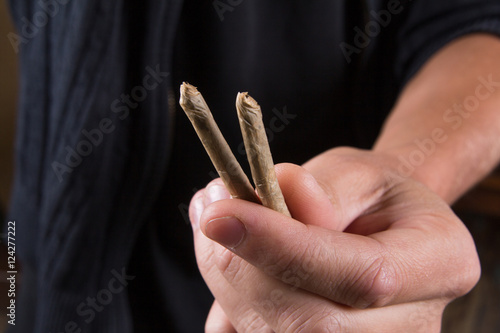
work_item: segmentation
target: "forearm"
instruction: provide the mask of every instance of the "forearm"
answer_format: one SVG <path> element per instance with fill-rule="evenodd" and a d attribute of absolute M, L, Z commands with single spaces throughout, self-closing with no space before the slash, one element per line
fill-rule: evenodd
<path fill-rule="evenodd" d="M 494 168 L 500 159 L 500 39 L 490 35 L 474 34 L 451 43 L 435 55 L 406 86 L 385 125 L 373 149 L 377 151 L 389 154 L 400 176 L 412 177 L 422 182 L 450 203 L 455 200 Z"/>

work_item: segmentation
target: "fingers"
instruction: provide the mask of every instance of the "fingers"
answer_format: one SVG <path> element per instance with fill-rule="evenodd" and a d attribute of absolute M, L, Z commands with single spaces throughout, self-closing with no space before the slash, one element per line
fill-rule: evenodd
<path fill-rule="evenodd" d="M 194 196 L 190 209 L 198 264 L 204 278 L 220 305 L 210 316 L 211 324 L 229 329 L 227 317 L 238 332 L 255 331 L 255 327 L 264 332 L 292 330 L 321 331 L 419 331 L 414 314 L 424 314 L 421 318 L 428 318 L 426 332 L 439 331 L 439 318 L 447 301 L 469 290 L 478 278 L 478 263 L 473 242 L 468 232 L 447 206 L 426 188 L 410 181 L 390 182 L 379 178 L 382 168 L 364 168 L 365 161 L 351 161 L 331 165 L 339 166 L 339 174 L 321 167 L 317 159 L 306 164 L 307 170 L 291 165 L 279 165 L 277 171 L 281 188 L 294 218 L 289 218 L 259 205 L 239 200 L 226 200 L 230 196 L 216 180 Z M 220 315 L 220 307 L 228 317 Z M 435 306 L 431 312 L 427 312 L 430 305 Z"/>
<path fill-rule="evenodd" d="M 280 187 L 286 200 L 287 205 L 293 217 L 303 223 L 315 225 L 336 230 L 340 230 L 340 220 L 339 207 L 334 206 L 330 197 L 317 182 L 313 175 L 300 166 L 287 163 L 276 165 L 276 173 L 280 183 Z M 223 182 L 218 178 L 210 182 L 204 190 L 200 191 L 197 195 L 204 195 L 200 192 L 206 193 L 203 205 L 196 207 L 190 206 L 190 212 L 196 215 L 190 215 L 192 221 L 198 221 L 205 206 L 215 201 L 232 198 L 225 188 Z M 192 202 L 194 202 L 195 195 Z"/>
<path fill-rule="evenodd" d="M 260 270 L 244 261 L 227 262 L 226 268 L 221 267 L 219 258 L 229 258 L 227 249 L 215 249 L 212 263 L 219 261 L 215 263 L 221 272 L 221 280 L 212 280 L 210 283 L 213 287 L 215 297 L 221 300 L 223 308 L 228 312 L 228 316 L 233 319 L 236 325 L 242 328 L 240 332 L 283 332 L 285 327 L 290 332 L 299 331 L 299 327 L 312 327 L 314 323 L 329 317 L 331 307 L 335 305 L 323 298 L 292 287 L 271 277 Z M 250 311 L 235 310 L 239 306 L 234 304 L 227 304 L 236 302 L 251 305 Z M 228 274 L 239 275 L 237 284 L 235 279 L 227 279 Z M 256 328 L 264 324 L 266 325 L 260 329 Z"/>
<path fill-rule="evenodd" d="M 205 327 L 205 333 L 236 333 L 236 331 L 223 310 L 217 301 L 214 301 L 208 316 Z"/>
<path fill-rule="evenodd" d="M 366 151 L 345 147 L 333 149 L 317 156 L 304 164 L 303 168 L 311 173 L 331 199 L 337 211 L 341 230 L 346 230 L 359 216 L 363 215 L 379 202 L 388 189 L 402 180 L 386 167 L 386 159 Z M 391 221 L 379 220 L 359 228 L 365 235 L 385 230 L 389 226 Z"/>
<path fill-rule="evenodd" d="M 439 212 L 433 211 L 432 219 L 423 214 L 427 210 L 415 208 L 412 218 L 425 227 L 401 222 L 401 226 L 368 237 L 329 230 L 312 225 L 307 225 L 261 206 L 235 199 L 218 201 L 207 206 L 201 216 L 200 230 L 208 237 L 220 243 L 232 251 L 223 257 L 217 256 L 215 260 L 227 280 L 233 285 L 244 284 L 245 280 L 239 281 L 243 274 L 232 274 L 227 268 L 229 262 L 234 265 L 245 260 L 265 272 L 294 287 L 304 289 L 339 303 L 359 308 L 384 306 L 403 302 L 416 301 L 437 296 L 452 297 L 469 263 L 463 264 L 464 258 L 456 255 L 461 251 L 455 242 L 442 242 L 450 237 L 449 230 L 433 226 L 440 221 L 442 225 L 456 223 L 451 220 L 444 221 Z"/>
<path fill-rule="evenodd" d="M 321 227 L 328 224 L 327 216 L 318 211 L 347 211 L 330 202 L 330 198 L 303 168 L 290 165 L 281 165 L 279 169 L 281 187 L 294 217 L 301 215 L 308 225 L 284 216 L 259 205 L 238 200 L 213 201 L 230 197 L 217 180 L 210 183 L 204 193 L 204 199 L 193 200 L 190 211 L 193 221 L 201 221 L 201 231 L 207 236 L 223 245 L 237 255 L 232 261 L 244 260 L 286 283 L 322 296 L 339 303 L 359 308 L 383 306 L 437 297 L 453 298 L 470 290 L 477 280 L 478 264 L 473 241 L 461 223 L 437 197 L 412 184 L 395 186 L 386 192 L 377 194 L 379 202 L 375 205 L 354 213 L 343 214 L 355 217 L 353 225 L 389 225 L 384 230 L 365 237 L 349 233 L 338 232 Z M 320 197 L 318 201 L 310 200 L 316 195 Z M 239 281 L 230 281 L 233 285 Z"/>
<path fill-rule="evenodd" d="M 192 223 L 195 246 L 196 257 L 199 269 L 212 293 L 218 300 L 213 305 L 206 323 L 206 332 L 228 333 L 231 332 L 273 332 L 257 313 L 252 308 L 249 304 L 242 302 L 241 298 L 234 289 L 224 277 L 213 261 L 221 252 L 228 251 L 220 245 L 208 239 L 201 231 L 199 227 L 196 223 Z M 215 181 L 208 185 L 206 189 L 199 191 L 192 199 L 189 213 L 192 221 L 200 214 L 204 207 L 205 203 L 210 204 L 211 200 L 215 198 L 227 198 L 226 193 L 219 188 L 210 188 L 213 186 L 220 186 L 223 182 Z M 205 196 L 205 192 L 212 193 L 215 197 Z M 228 318 L 232 318 L 233 322 L 231 323 Z"/>
<path fill-rule="evenodd" d="M 295 331 L 301 326 L 313 326 L 319 321 L 324 322 L 331 319 L 325 315 L 331 302 L 319 296 L 310 294 L 300 289 L 292 288 L 287 284 L 277 280 L 244 261 L 234 261 L 241 266 L 231 268 L 231 263 L 222 273 L 220 264 L 227 259 L 236 258 L 232 252 L 206 238 L 198 228 L 194 233 L 195 237 L 195 247 L 200 271 L 219 304 L 238 332 L 282 332 L 286 330 Z M 207 327 L 226 325 L 218 309 L 214 307 L 207 323 Z M 232 271 L 242 277 L 241 283 L 233 285 L 224 274 Z M 313 307 L 308 305 L 313 301 L 320 302 Z M 307 309 L 306 313 L 302 313 L 302 309 Z M 300 318 L 295 317 L 300 314 Z"/>
<path fill-rule="evenodd" d="M 212 242 L 206 238 L 200 236 L 197 240 L 197 246 L 207 243 L 214 246 L 210 259 L 201 263 L 200 269 L 221 307 L 212 310 L 207 323 L 207 328 L 216 328 L 221 330 L 211 332 L 233 332 L 228 324 L 221 310 L 225 312 L 238 332 L 293 332 L 297 331 L 316 332 L 439 332 L 441 315 L 445 305 L 443 301 L 409 303 L 388 307 L 365 310 L 358 310 L 337 304 L 321 297 L 293 287 L 271 277 L 255 267 L 245 262 L 228 262 L 227 269 L 231 274 L 240 275 L 239 283 L 235 284 L 230 282 L 225 274 L 216 275 L 206 273 L 220 257 L 228 257 L 229 251 Z"/>
<path fill-rule="evenodd" d="M 312 174 L 305 169 L 297 165 L 287 163 L 279 164 L 275 167 L 280 186 L 291 214 L 295 219 L 305 224 L 315 225 L 334 230 L 342 230 L 340 206 L 336 205 L 336 200 L 329 195 L 318 183 Z"/>
<path fill-rule="evenodd" d="M 246 274 L 231 274 L 233 269 L 229 264 L 243 268 L 246 261 L 295 288 L 301 288 L 343 304 L 360 307 L 365 307 L 375 302 L 382 290 L 387 276 L 393 276 L 392 272 L 386 271 L 382 257 L 383 248 L 379 243 L 369 238 L 332 231 L 314 226 L 308 226 L 266 208 L 238 200 L 225 200 L 216 202 L 206 208 L 201 217 L 201 229 L 207 237 L 225 246 L 234 253 L 228 252 L 223 256 L 217 255 L 214 260 L 226 279 L 233 285 L 244 285 L 247 280 L 238 280 Z"/>
<path fill-rule="evenodd" d="M 378 274 L 384 265 L 378 263 L 380 257 L 390 259 L 384 248 L 402 244 L 390 244 L 394 238 L 381 233 L 371 238 L 337 232 L 313 225 L 306 225 L 260 206 L 238 200 L 223 200 L 229 196 L 218 188 L 216 180 L 194 197 L 190 207 L 191 220 L 201 218 L 201 226 L 193 223 L 198 264 L 208 285 L 238 332 L 253 332 L 257 326 L 262 332 L 284 331 L 284 327 L 311 327 L 318 331 L 371 330 L 382 320 L 382 328 L 387 329 L 389 320 L 397 330 L 412 331 L 408 326 L 410 313 L 417 313 L 416 309 L 425 309 L 424 302 L 413 303 L 417 308 L 406 304 L 368 310 L 358 316 L 357 310 L 329 301 L 321 295 L 334 300 L 347 298 L 346 304 L 362 307 L 370 304 L 370 290 L 381 290 L 374 281 L 381 275 L 388 280 L 384 274 Z M 207 324 L 227 325 L 226 321 L 214 312 Z M 222 243 L 230 243 L 231 252 L 203 236 L 202 231 Z M 397 298 L 371 302 L 376 306 L 399 303 Z M 432 327 L 439 327 L 440 310 L 435 317 L 427 316 Z M 393 293 L 403 299 L 411 300 L 411 293 L 404 291 Z M 405 270 L 395 264 L 405 276 L 411 269 Z M 401 314 L 395 322 L 394 312 Z M 398 226 L 403 230 L 406 224 L 402 222 Z M 424 292 L 414 297 L 418 300 Z M 394 233 L 403 231 L 395 228 Z M 287 191 L 292 194 L 301 191 Z"/>
<path fill-rule="evenodd" d="M 191 200 L 189 207 L 189 216 L 192 226 L 195 232 L 199 227 L 200 217 L 205 207 L 216 201 L 226 199 L 230 199 L 231 196 L 225 187 L 221 179 L 217 178 L 209 183 L 205 189 L 200 190 L 195 194 Z"/>

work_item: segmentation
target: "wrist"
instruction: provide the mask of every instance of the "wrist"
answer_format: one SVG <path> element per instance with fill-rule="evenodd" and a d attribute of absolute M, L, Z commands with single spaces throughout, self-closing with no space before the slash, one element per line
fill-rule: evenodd
<path fill-rule="evenodd" d="M 382 157 L 391 174 L 398 179 L 410 179 L 415 180 L 423 184 L 438 195 L 449 204 L 453 203 L 463 192 L 469 186 L 464 184 L 464 177 L 458 177 L 459 171 L 458 166 L 442 162 L 452 160 L 449 152 L 443 149 L 436 153 L 438 149 L 434 142 L 424 140 L 410 145 L 386 150 L 382 147 L 375 146 L 372 151 L 376 154 Z"/>

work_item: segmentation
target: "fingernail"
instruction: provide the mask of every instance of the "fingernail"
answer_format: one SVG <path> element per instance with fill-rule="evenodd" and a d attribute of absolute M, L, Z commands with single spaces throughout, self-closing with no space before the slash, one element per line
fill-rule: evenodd
<path fill-rule="evenodd" d="M 205 205 L 207 206 L 213 202 L 225 199 L 229 199 L 231 198 L 229 193 L 224 186 L 215 184 L 210 186 L 205 189 Z"/>
<path fill-rule="evenodd" d="M 205 228 L 205 235 L 209 238 L 227 247 L 232 249 L 237 247 L 243 240 L 246 234 L 246 229 L 243 223 L 238 219 L 234 217 L 230 216 L 231 217 L 226 217 L 210 220 L 207 224 Z"/>
<path fill-rule="evenodd" d="M 205 207 L 204 202 L 204 195 L 200 195 L 196 198 L 194 198 L 190 208 L 190 212 L 191 214 L 190 218 L 192 227 L 194 231 L 198 230 L 199 229 L 200 219 L 202 213 Z"/>

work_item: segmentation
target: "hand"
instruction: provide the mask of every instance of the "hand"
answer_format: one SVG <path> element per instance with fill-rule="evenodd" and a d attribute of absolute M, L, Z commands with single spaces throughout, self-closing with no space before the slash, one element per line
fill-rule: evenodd
<path fill-rule="evenodd" d="M 275 166 L 279 182 L 293 218 L 289 218 L 259 205 L 231 198 L 219 180 L 215 180 L 193 197 L 190 208 L 198 265 L 205 280 L 216 299 L 206 324 L 206 332 L 439 332 L 443 308 L 451 300 L 468 292 L 477 282 L 480 272 L 479 262 L 473 241 L 467 230 L 445 202 L 423 185 L 411 179 L 398 177 L 391 158 L 380 153 L 344 148 L 330 150 L 302 166 L 283 164 Z"/>

